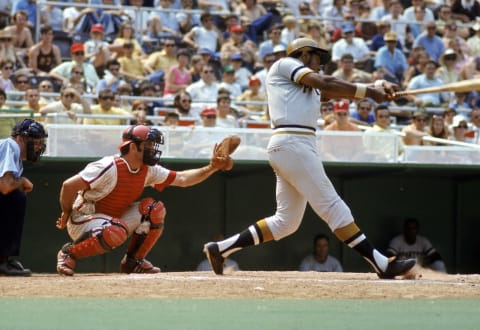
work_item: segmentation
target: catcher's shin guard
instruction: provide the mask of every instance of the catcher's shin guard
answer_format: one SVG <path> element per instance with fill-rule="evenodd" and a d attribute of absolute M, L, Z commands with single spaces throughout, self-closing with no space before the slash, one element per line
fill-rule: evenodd
<path fill-rule="evenodd" d="M 150 225 L 148 233 L 134 233 L 127 250 L 127 256 L 139 260 L 144 259 L 153 247 L 163 232 L 163 227 L 166 211 L 162 202 L 150 198 L 141 199 L 139 206 L 139 210 L 143 217 L 142 222 L 148 221 Z"/>
<path fill-rule="evenodd" d="M 89 237 L 81 242 L 72 245 L 68 247 L 67 251 L 73 258 L 78 259 L 105 253 L 119 246 L 125 242 L 128 236 L 128 230 L 126 225 L 119 219 L 113 218 L 111 221 L 112 225 L 105 227 L 98 235 Z"/>

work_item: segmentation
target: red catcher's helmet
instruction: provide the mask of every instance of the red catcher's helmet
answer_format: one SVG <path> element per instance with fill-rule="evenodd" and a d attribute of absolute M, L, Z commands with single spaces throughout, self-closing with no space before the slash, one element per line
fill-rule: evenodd
<path fill-rule="evenodd" d="M 144 152 L 144 163 L 148 165 L 154 165 L 158 163 L 162 152 L 161 147 L 164 143 L 164 138 L 162 133 L 156 129 L 143 125 L 136 125 L 126 129 L 122 134 L 122 138 L 123 142 L 119 145 L 119 149 L 120 149 L 132 142 L 138 144 L 144 141 L 150 141 L 154 142 L 153 149 L 149 147 L 145 147 Z"/>

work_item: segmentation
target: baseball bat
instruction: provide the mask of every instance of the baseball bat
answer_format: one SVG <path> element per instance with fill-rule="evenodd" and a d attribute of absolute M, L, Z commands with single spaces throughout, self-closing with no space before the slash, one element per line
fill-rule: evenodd
<path fill-rule="evenodd" d="M 480 91 L 480 78 L 475 78 L 477 79 L 472 79 L 446 84 L 439 86 L 423 88 L 411 90 L 401 91 L 396 93 L 397 97 L 408 95 L 412 95 L 430 93 L 453 92 L 458 92 L 462 93 L 463 92 Z"/>

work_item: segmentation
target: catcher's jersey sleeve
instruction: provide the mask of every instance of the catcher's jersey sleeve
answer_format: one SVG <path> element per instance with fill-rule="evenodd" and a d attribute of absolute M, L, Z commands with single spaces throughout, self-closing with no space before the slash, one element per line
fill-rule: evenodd
<path fill-rule="evenodd" d="M 320 91 L 301 85 L 300 80 L 306 75 L 315 71 L 305 66 L 300 60 L 287 57 L 279 60 L 272 65 L 267 75 L 266 84 L 268 99 L 269 111 L 273 126 L 286 125 L 300 125 L 312 127 L 316 127 L 316 122 L 319 116 L 320 102 Z"/>
<path fill-rule="evenodd" d="M 163 167 L 159 165 L 154 166 L 150 166 L 146 179 L 145 186 L 152 186 L 159 191 L 161 191 L 172 183 L 176 177 L 176 171 L 172 171 Z"/>

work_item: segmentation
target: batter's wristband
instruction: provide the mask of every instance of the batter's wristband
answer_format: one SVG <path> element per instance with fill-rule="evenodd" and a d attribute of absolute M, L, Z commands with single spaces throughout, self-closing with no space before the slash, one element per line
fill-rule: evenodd
<path fill-rule="evenodd" d="M 383 80 L 376 80 L 374 83 L 374 87 L 376 88 L 383 87 L 385 82 L 387 81 Z"/>
<path fill-rule="evenodd" d="M 367 86 L 363 84 L 356 84 L 356 89 L 354 97 L 360 99 L 365 98 L 367 89 Z"/>

